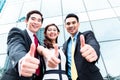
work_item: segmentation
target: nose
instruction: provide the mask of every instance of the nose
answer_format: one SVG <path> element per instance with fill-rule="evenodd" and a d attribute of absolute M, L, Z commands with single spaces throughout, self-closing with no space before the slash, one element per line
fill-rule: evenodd
<path fill-rule="evenodd" d="M 36 21 L 35 19 L 34 23 L 38 23 L 37 19 Z"/>
<path fill-rule="evenodd" d="M 73 27 L 73 26 L 72 22 L 69 26 L 69 27 Z"/>
<path fill-rule="evenodd" d="M 54 33 L 54 30 L 51 30 L 51 33 Z"/>
<path fill-rule="evenodd" d="M 36 19 L 33 23 L 36 25 L 40 24 L 39 23 Z"/>

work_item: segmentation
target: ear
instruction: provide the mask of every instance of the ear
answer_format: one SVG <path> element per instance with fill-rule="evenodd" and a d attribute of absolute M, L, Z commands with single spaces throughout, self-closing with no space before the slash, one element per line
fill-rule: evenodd
<path fill-rule="evenodd" d="M 25 20 L 25 24 L 26 23 L 29 21 Z"/>
<path fill-rule="evenodd" d="M 60 33 L 61 32 L 58 32 L 58 36 Z"/>
<path fill-rule="evenodd" d="M 78 26 L 80 26 L 80 22 L 78 22 Z"/>

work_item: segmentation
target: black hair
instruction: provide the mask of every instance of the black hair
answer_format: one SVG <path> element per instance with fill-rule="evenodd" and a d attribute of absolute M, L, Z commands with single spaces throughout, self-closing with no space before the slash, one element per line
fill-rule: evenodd
<path fill-rule="evenodd" d="M 73 13 L 71 13 L 67 15 L 64 21 L 66 21 L 66 19 L 72 17 L 76 18 L 76 19 L 79 23 L 79 19 L 77 15 Z"/>
<path fill-rule="evenodd" d="M 43 16 L 41 12 L 37 10 L 33 10 L 29 12 L 28 12 L 26 16 L 26 20 L 28 21 L 28 19 L 29 19 L 31 15 L 35 13 L 40 15 L 42 19 L 41 18 L 41 22 L 43 22 Z"/>

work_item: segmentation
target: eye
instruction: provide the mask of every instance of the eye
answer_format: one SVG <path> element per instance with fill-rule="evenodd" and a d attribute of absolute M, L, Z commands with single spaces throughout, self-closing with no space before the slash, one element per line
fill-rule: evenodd
<path fill-rule="evenodd" d="M 72 24 L 76 24 L 76 21 L 73 21 Z"/>
<path fill-rule="evenodd" d="M 31 20 L 35 20 L 35 17 L 31 17 Z"/>
<path fill-rule="evenodd" d="M 56 27 L 55 29 L 54 27 L 53 31 L 57 31 Z"/>
<path fill-rule="evenodd" d="M 48 29 L 48 31 L 52 31 L 52 29 Z"/>
<path fill-rule="evenodd" d="M 42 19 L 38 19 L 38 22 L 42 22 Z"/>
<path fill-rule="evenodd" d="M 70 25 L 72 23 L 68 22 L 67 21 L 66 25 Z"/>

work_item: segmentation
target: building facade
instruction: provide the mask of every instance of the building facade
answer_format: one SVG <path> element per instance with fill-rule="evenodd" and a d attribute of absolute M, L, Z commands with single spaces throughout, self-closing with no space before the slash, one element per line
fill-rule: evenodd
<path fill-rule="evenodd" d="M 47 24 L 52 23 L 54 23 L 58 25 L 60 29 L 60 35 L 58 39 L 59 46 L 63 46 L 61 45 L 66 41 L 69 36 L 69 35 L 64 28 L 64 20 L 65 16 L 69 13 L 74 13 L 78 15 L 80 20 L 80 29 L 78 29 L 82 32 L 89 30 L 91 30 L 94 32 L 97 39 L 100 45 L 101 53 L 100 59 L 96 65 L 100 68 L 100 71 L 105 79 L 106 80 L 106 78 L 109 80 L 110 77 L 107 76 L 109 75 L 115 78 L 116 77 L 120 75 L 120 65 L 119 60 L 120 56 L 119 51 L 120 53 L 120 0 L 7 0 L 5 1 L 0 14 L 0 58 L 2 61 L 0 62 L 0 72 L 4 72 L 1 69 L 6 68 L 7 66 L 6 59 L 7 61 L 7 56 L 6 52 L 7 50 L 7 46 L 6 42 L 8 33 L 11 28 L 14 27 L 18 27 L 22 29 L 25 29 L 26 26 L 24 22 L 25 17 L 27 12 L 34 9 L 41 11 L 43 15 L 44 19 L 43 26 L 42 24 L 42 29 L 38 34 L 40 42 L 44 38 L 43 34 L 44 28 Z M 118 77 L 117 80 L 119 80 Z"/>

